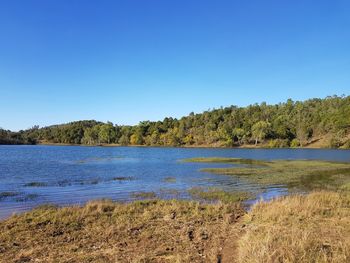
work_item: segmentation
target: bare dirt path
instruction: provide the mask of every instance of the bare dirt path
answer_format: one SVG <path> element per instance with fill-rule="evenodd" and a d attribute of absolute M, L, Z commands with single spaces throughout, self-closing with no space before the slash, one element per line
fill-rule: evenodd
<path fill-rule="evenodd" d="M 218 263 L 233 263 L 238 262 L 238 242 L 240 238 L 244 233 L 244 225 L 242 222 L 242 218 L 240 218 L 229 230 L 227 236 L 227 237 L 224 242 L 223 248 L 221 253 L 221 257 L 218 261 Z"/>

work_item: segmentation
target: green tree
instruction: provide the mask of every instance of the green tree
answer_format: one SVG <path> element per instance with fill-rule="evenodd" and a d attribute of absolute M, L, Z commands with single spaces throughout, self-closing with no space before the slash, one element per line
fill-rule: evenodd
<path fill-rule="evenodd" d="M 97 129 L 91 128 L 86 128 L 84 132 L 84 136 L 82 140 L 82 143 L 85 144 L 92 145 L 97 143 L 98 139 L 98 131 L 95 130 Z"/>
<path fill-rule="evenodd" d="M 125 134 L 121 135 L 121 136 L 118 141 L 118 143 L 125 146 L 129 144 L 129 137 Z"/>
<path fill-rule="evenodd" d="M 116 131 L 114 127 L 111 123 L 109 123 L 107 124 L 101 125 L 100 128 L 98 135 L 100 143 L 106 143 L 111 144 L 109 143 L 115 142 L 116 136 Z"/>
<path fill-rule="evenodd" d="M 135 132 L 137 133 L 132 134 L 130 138 L 130 144 L 135 145 L 142 145 L 143 143 L 143 138 L 140 132 Z"/>
<path fill-rule="evenodd" d="M 268 134 L 271 124 L 265 121 L 260 121 L 256 123 L 252 126 L 252 135 L 255 139 L 255 144 L 256 146 L 258 142 L 264 140 Z"/>
<path fill-rule="evenodd" d="M 238 144 L 242 144 L 244 136 L 245 136 L 245 131 L 241 128 L 234 128 L 232 131 L 233 140 L 234 142 L 238 142 Z"/>

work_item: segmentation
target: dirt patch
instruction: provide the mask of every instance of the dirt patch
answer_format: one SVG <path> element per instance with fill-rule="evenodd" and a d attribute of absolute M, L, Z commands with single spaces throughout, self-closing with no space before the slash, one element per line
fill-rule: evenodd
<path fill-rule="evenodd" d="M 238 220 L 237 224 L 233 225 L 232 228 L 229 229 L 226 240 L 225 239 L 221 255 L 221 263 L 234 263 L 239 262 L 238 258 L 238 254 L 239 242 L 240 237 L 244 235 L 244 229 L 245 225 L 241 223 L 240 224 L 241 220 Z"/>

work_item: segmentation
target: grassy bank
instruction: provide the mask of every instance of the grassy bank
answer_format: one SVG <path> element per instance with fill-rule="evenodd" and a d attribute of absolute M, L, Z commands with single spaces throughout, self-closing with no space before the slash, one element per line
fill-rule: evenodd
<path fill-rule="evenodd" d="M 120 204 L 109 201 L 93 201 L 82 207 L 73 207 L 59 208 L 51 206 L 41 207 L 27 213 L 14 216 L 0 223 L 0 262 L 178 262 L 267 262 L 319 262 L 344 263 L 350 261 L 350 193 L 321 191 L 302 196 L 297 195 L 280 198 L 267 203 L 261 202 L 255 205 L 250 212 L 245 213 L 237 203 L 200 204 L 196 202 L 182 201 L 163 201 L 155 200 Z"/>
<path fill-rule="evenodd" d="M 290 188 L 296 188 L 304 190 L 326 189 L 330 190 L 345 189 L 343 190 L 350 189 L 350 163 L 343 163 L 315 160 L 281 160 L 267 161 L 246 159 L 234 158 L 191 158 L 183 161 L 190 162 L 221 163 L 232 164 L 236 166 L 221 168 L 208 168 L 202 169 L 202 171 L 219 174 L 234 176 L 238 176 L 256 183 L 267 185 L 278 185 L 282 184 L 287 186 Z"/>
<path fill-rule="evenodd" d="M 204 262 L 216 262 L 229 229 L 244 212 L 237 204 L 220 204 L 204 205 L 194 202 L 153 200 L 155 201 L 140 201 L 127 204 L 120 204 L 109 201 L 101 201 L 91 202 L 83 207 L 72 207 L 60 208 L 49 206 L 39 208 L 24 214 L 12 217 L 0 223 L 0 262 L 32 262 L 36 260 L 40 262 Z"/>
<path fill-rule="evenodd" d="M 350 262 L 350 164 L 321 161 L 286 160 L 267 161 L 232 158 L 195 158 L 184 160 L 189 162 L 224 163 L 233 166 L 222 168 L 206 168 L 205 171 L 233 176 L 239 176 L 263 185 L 283 184 L 293 188 L 312 190 L 317 189 L 328 189 L 304 195 L 293 195 L 255 204 L 249 212 L 244 211 L 239 202 L 249 198 L 249 194 L 242 192 L 227 192 L 217 188 L 189 188 L 189 194 L 198 201 L 158 200 L 153 192 L 136 192 L 134 197 L 154 200 L 139 201 L 123 204 L 105 200 L 90 202 L 82 207 L 77 206 L 67 207 L 43 206 L 26 213 L 14 216 L 0 222 L 0 262 L 176 262 L 241 262 L 245 263 L 276 262 L 322 262 L 341 263 Z M 12 193 L 5 193 L 2 198 L 6 198 Z M 168 177 L 168 181 L 173 183 L 173 178 Z M 122 177 L 116 180 L 126 179 Z"/>
<path fill-rule="evenodd" d="M 335 263 L 350 262 L 350 195 L 347 193 L 325 192 L 318 192 L 303 196 L 299 195 L 280 198 L 268 203 L 259 203 L 244 217 L 245 232 L 239 240 L 238 257 L 240 262 L 260 263 L 261 262 L 333 262 Z"/>

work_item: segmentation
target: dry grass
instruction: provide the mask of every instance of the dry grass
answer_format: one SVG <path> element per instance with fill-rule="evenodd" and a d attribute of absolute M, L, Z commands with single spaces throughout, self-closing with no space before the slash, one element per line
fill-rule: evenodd
<path fill-rule="evenodd" d="M 318 262 L 341 263 L 350 262 L 350 194 L 346 192 L 328 192 L 322 191 L 304 195 L 296 195 L 280 198 L 267 203 L 261 202 L 255 205 L 247 215 L 237 203 L 200 204 L 196 202 L 155 200 L 151 201 L 139 201 L 128 204 L 122 204 L 109 201 L 93 201 L 82 207 L 73 207 L 59 208 L 51 206 L 40 207 L 30 212 L 12 217 L 0 223 L 0 262 L 152 262 L 218 262 L 218 257 L 224 262 L 273 262 Z M 238 221 L 245 214 L 244 218 Z"/>
<path fill-rule="evenodd" d="M 249 193 L 245 192 L 231 192 L 225 191 L 219 188 L 213 187 L 205 188 L 207 189 L 200 187 L 194 187 L 188 190 L 188 191 L 192 197 L 196 199 L 200 199 L 208 201 L 220 201 L 226 203 L 238 202 L 243 201 L 251 197 Z"/>
<path fill-rule="evenodd" d="M 42 207 L 21 215 L 16 215 L 0 223 L 0 262 L 142 262 L 216 262 L 227 232 L 244 212 L 237 204 L 200 204 L 196 202 L 152 200 L 154 201 L 139 201 L 128 204 L 120 204 L 109 201 L 99 201 L 91 202 L 83 207 L 71 207 L 59 208 L 51 206 Z"/>
<path fill-rule="evenodd" d="M 239 262 L 328 262 L 340 263 L 350 262 L 350 195 L 347 193 L 325 192 L 316 192 L 306 196 L 299 195 L 280 198 L 268 203 L 261 202 L 254 206 L 252 210 L 245 218 L 246 232 L 239 242 Z"/>

